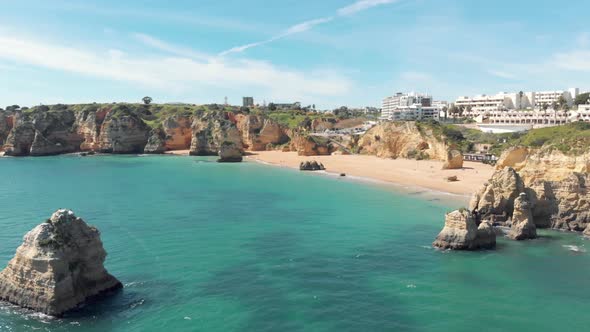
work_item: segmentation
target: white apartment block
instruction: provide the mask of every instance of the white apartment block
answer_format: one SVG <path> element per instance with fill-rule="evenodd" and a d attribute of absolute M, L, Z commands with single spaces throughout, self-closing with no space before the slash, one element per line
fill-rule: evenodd
<path fill-rule="evenodd" d="M 555 91 L 527 92 L 510 93 L 502 92 L 495 95 L 480 95 L 473 97 L 459 97 L 455 102 L 456 106 L 463 108 L 463 116 L 475 118 L 482 115 L 486 116 L 489 112 L 510 110 L 529 109 L 539 109 L 544 106 L 551 107 L 554 103 L 558 103 L 559 99 L 563 96 L 569 106 L 572 106 L 579 93 L 579 88 L 572 88 L 567 90 Z"/>
<path fill-rule="evenodd" d="M 412 92 L 410 93 L 397 93 L 392 96 L 384 98 L 382 104 L 382 119 L 386 119 L 398 121 L 399 120 L 415 120 L 423 117 L 430 118 L 432 110 L 430 110 L 432 103 L 432 96 L 425 94 L 421 94 Z"/>
<path fill-rule="evenodd" d="M 410 121 L 431 119 L 436 120 L 440 120 L 440 113 L 442 110 L 441 108 L 433 106 L 423 106 L 419 104 L 415 104 L 411 106 L 403 106 L 397 107 L 392 110 L 388 111 L 387 114 L 382 112 L 381 120 L 404 121 Z"/>

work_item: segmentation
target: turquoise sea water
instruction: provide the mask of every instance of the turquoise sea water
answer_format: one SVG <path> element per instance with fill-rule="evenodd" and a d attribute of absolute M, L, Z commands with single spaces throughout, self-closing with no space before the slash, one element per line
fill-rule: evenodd
<path fill-rule="evenodd" d="M 445 200 L 359 182 L 252 163 L 218 164 L 207 158 L 112 156 L 82 158 L 65 156 L 42 158 L 0 158 L 0 266 L 7 264 L 26 232 L 50 216 L 58 208 L 69 208 L 100 229 L 108 256 L 106 264 L 109 271 L 126 285 L 123 291 L 105 301 L 88 305 L 62 319 L 50 319 L 4 305 L 0 306 L 0 331 L 431 331 L 586 331 L 590 325 L 588 306 L 590 302 L 590 253 L 573 253 L 565 245 L 590 246 L 579 234 L 544 231 L 540 240 L 518 243 L 500 239 L 497 251 L 468 253 L 435 251 L 429 246 L 442 227 L 444 213 L 458 205 Z"/>

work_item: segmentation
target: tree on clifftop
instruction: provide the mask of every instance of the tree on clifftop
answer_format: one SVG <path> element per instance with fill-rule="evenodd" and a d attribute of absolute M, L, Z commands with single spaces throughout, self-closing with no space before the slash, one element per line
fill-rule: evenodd
<path fill-rule="evenodd" d="M 152 101 L 154 99 L 150 98 L 152 97 L 146 96 L 142 98 L 142 102 L 143 101 L 145 105 L 149 105 Z"/>

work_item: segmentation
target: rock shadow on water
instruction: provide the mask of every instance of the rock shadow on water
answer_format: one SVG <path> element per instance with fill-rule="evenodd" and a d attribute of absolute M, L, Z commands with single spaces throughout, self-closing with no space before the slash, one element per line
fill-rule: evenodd
<path fill-rule="evenodd" d="M 207 297 L 220 297 L 238 301 L 251 313 L 248 321 L 242 326 L 242 330 L 255 331 L 306 331 L 320 326 L 337 331 L 369 331 L 398 330 L 411 331 L 415 325 L 405 313 L 399 299 L 384 292 L 380 292 L 371 287 L 369 277 L 378 274 L 395 274 L 395 264 L 387 264 L 388 257 L 363 256 L 346 254 L 338 255 L 319 253 L 306 253 L 302 238 L 294 233 L 288 232 L 276 232 L 255 238 L 245 247 L 254 253 L 251 258 L 239 264 L 217 272 L 210 280 L 202 285 L 202 296 Z M 382 248 L 376 248 L 370 252 L 382 252 Z"/>

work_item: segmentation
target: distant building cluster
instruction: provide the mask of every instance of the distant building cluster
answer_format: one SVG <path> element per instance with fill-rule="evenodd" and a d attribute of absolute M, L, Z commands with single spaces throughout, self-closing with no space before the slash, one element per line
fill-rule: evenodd
<path fill-rule="evenodd" d="M 472 97 L 462 96 L 456 99 L 454 103 L 450 104 L 444 101 L 434 101 L 431 95 L 413 92 L 409 93 L 397 93 L 382 100 L 381 120 L 408 121 L 431 119 L 438 120 L 442 117 L 456 117 L 472 119 L 483 126 L 509 125 L 523 127 L 531 127 L 554 126 L 579 121 L 590 122 L 590 99 L 587 104 L 574 106 L 580 93 L 580 88 L 572 88 L 565 90 L 525 92 L 503 92 L 493 95 L 480 94 Z"/>
<path fill-rule="evenodd" d="M 567 90 L 553 91 L 527 92 L 511 92 L 513 93 L 502 92 L 495 95 L 486 95 L 484 94 L 471 97 L 466 96 L 460 97 L 455 101 L 455 106 L 460 107 L 464 111 L 463 116 L 472 117 L 476 117 L 490 111 L 519 110 L 530 109 L 541 109 L 554 108 L 562 99 L 570 108 L 573 104 L 580 91 L 579 88 L 572 88 Z"/>
<path fill-rule="evenodd" d="M 382 104 L 381 119 L 385 120 L 402 121 L 429 119 L 439 120 L 440 114 L 446 106 L 446 102 L 435 102 L 431 95 L 413 92 L 409 93 L 403 93 L 399 92 L 392 96 L 384 98 Z"/>

